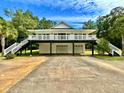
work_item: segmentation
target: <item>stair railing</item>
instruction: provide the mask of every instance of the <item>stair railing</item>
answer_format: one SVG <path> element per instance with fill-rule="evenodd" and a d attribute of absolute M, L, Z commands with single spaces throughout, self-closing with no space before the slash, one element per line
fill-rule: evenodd
<path fill-rule="evenodd" d="M 14 54 L 16 52 L 26 44 L 28 43 L 28 39 L 24 39 L 26 40 L 21 41 L 17 46 L 12 49 L 11 53 Z"/>
<path fill-rule="evenodd" d="M 4 56 L 8 54 L 10 52 L 11 52 L 12 49 L 18 45 L 18 43 L 15 43 L 13 44 L 4 50 Z"/>

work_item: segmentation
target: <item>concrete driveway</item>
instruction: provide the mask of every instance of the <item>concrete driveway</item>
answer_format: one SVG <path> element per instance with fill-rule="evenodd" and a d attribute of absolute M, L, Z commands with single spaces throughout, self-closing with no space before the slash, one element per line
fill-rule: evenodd
<path fill-rule="evenodd" d="M 40 65 L 39 68 L 38 68 L 30 74 L 24 79 L 9 90 L 8 93 L 124 93 L 124 74 L 120 73 L 119 72 L 112 69 L 105 68 L 107 67 L 102 67 L 102 65 L 97 65 L 97 63 L 95 63 L 88 61 L 84 60 L 88 57 L 72 56 L 54 56 L 48 58 L 50 59 Z"/>

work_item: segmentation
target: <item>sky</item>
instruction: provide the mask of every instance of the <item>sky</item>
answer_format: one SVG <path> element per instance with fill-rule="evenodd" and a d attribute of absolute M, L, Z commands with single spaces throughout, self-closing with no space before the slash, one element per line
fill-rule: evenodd
<path fill-rule="evenodd" d="M 41 19 L 42 17 L 46 17 L 48 19 L 59 22 L 62 21 L 66 22 L 67 23 L 76 28 L 78 28 L 82 27 L 83 23 L 91 19 L 95 21 L 98 16 L 100 16 L 108 14 L 111 10 L 112 9 L 116 7 L 120 6 L 124 7 L 124 0 L 1 0 L 0 3 L 0 16 L 6 18 L 4 14 L 4 9 L 11 9 L 15 10 L 17 9 L 30 10 L 33 14 L 33 15 L 37 16 Z"/>

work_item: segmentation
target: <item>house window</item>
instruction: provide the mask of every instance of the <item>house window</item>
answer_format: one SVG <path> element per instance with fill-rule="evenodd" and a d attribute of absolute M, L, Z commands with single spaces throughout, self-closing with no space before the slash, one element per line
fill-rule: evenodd
<path fill-rule="evenodd" d="M 56 47 L 68 47 L 68 45 L 56 45 Z"/>
<path fill-rule="evenodd" d="M 75 45 L 75 47 L 83 47 L 83 45 Z"/>

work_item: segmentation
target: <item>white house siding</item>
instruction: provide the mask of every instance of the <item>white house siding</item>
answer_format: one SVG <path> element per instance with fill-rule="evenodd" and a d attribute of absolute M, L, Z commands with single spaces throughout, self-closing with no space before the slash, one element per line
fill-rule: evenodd
<path fill-rule="evenodd" d="M 55 54 L 72 54 L 73 53 L 73 48 L 72 43 L 52 43 L 52 53 Z M 40 43 L 39 46 L 39 53 L 42 54 L 49 54 L 50 52 L 50 44 L 48 43 Z M 84 53 L 85 51 L 85 44 L 83 43 L 75 43 L 75 48 L 74 49 L 75 49 L 74 53 L 77 54 Z"/>

